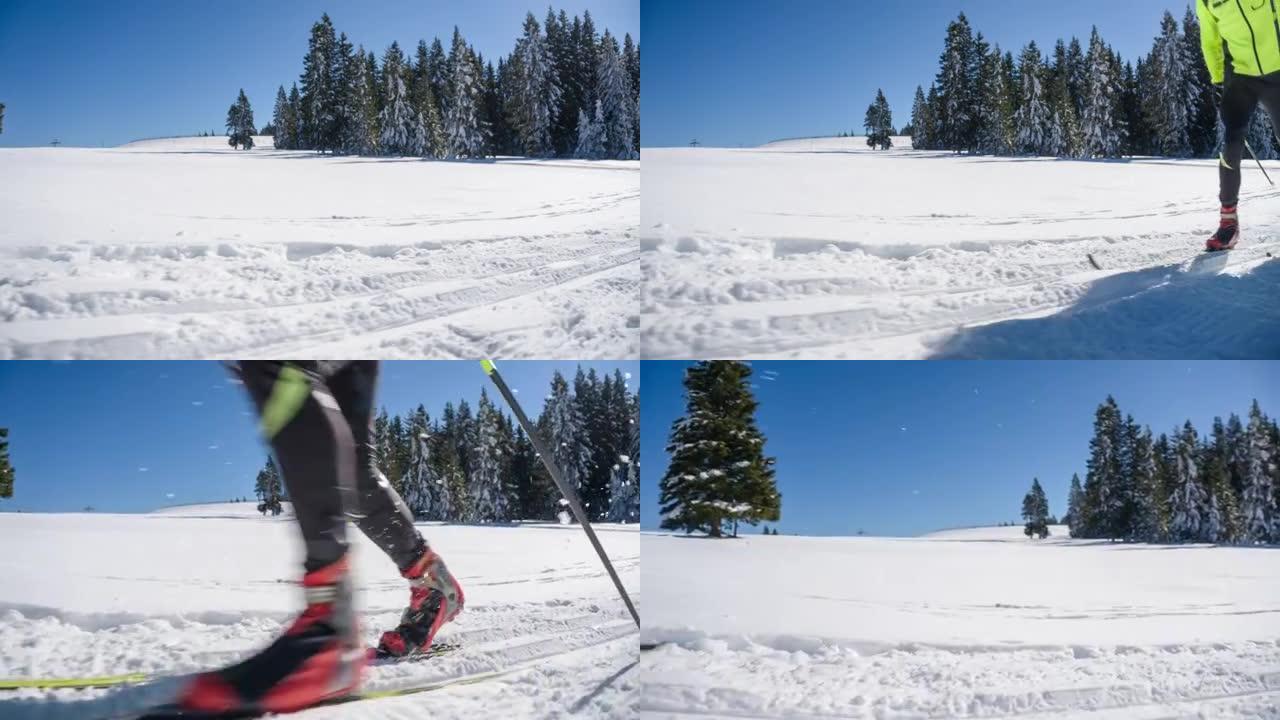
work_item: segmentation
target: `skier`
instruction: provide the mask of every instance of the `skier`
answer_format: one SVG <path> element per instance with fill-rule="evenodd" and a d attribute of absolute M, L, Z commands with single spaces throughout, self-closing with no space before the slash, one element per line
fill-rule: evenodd
<path fill-rule="evenodd" d="M 356 692 L 370 651 L 362 644 L 354 611 L 346 534 L 348 517 L 394 561 L 410 587 L 410 601 L 398 627 L 382 634 L 376 655 L 404 656 L 428 650 L 439 628 L 463 610 L 464 591 L 412 523 L 412 515 L 374 463 L 371 437 L 378 362 L 315 362 L 241 361 L 231 365 L 258 409 L 261 429 L 281 470 L 305 544 L 303 587 L 307 607 L 279 639 L 255 656 L 224 669 L 199 674 L 186 683 L 175 706 L 192 716 L 294 711 Z"/>
<path fill-rule="evenodd" d="M 1219 100 L 1220 113 L 1225 129 L 1225 145 L 1219 164 L 1221 210 L 1220 227 L 1207 241 L 1206 248 L 1210 251 L 1228 250 L 1235 246 L 1240 235 L 1237 208 L 1246 133 L 1254 111 L 1260 102 L 1275 122 L 1280 122 L 1280 16 L 1274 3 L 1237 2 L 1217 0 L 1196 0 L 1201 29 L 1202 52 Z M 1231 60 L 1228 76 L 1227 57 Z"/>

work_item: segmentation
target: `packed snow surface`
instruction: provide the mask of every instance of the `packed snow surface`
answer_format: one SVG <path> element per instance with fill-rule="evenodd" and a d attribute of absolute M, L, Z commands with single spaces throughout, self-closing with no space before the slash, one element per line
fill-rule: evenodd
<path fill-rule="evenodd" d="M 1158 546 L 1072 540 L 1058 533 L 1043 541 L 1019 538 L 1020 528 L 971 528 L 912 539 L 745 536 L 735 541 L 643 534 L 643 579 L 649 591 L 641 642 L 657 647 L 642 653 L 640 708 L 646 717 L 871 718 L 1280 718 L 1280 548 Z"/>
<path fill-rule="evenodd" d="M 301 610 L 301 542 L 291 516 L 263 517 L 241 513 L 246 503 L 173 509 L 142 515 L 0 513 L 0 678 L 90 676 L 138 672 L 162 675 L 182 674 L 225 665 L 268 644 Z M 386 689 L 494 670 L 516 669 L 495 679 L 396 699 L 371 700 L 296 714 L 299 719 L 360 718 L 597 717 L 632 717 L 637 689 L 637 630 L 580 527 L 549 524 L 513 527 L 449 526 L 427 523 L 419 528 L 446 560 L 466 591 L 467 606 L 457 620 L 441 629 L 440 641 L 460 644 L 462 649 L 431 660 L 371 669 L 366 689 Z M 0 692 L 0 716 L 7 720 L 97 718 L 132 708 L 168 689 L 172 679 L 153 684 L 108 690 Z M 397 624 L 409 590 L 390 561 L 361 535 L 353 554 L 363 634 L 372 645 L 381 631 Z M 639 599 L 639 536 L 631 527 L 602 525 L 598 535 L 635 599 Z"/>
<path fill-rule="evenodd" d="M 949 153 L 911 151 L 909 138 L 897 138 L 891 151 L 871 151 L 863 138 L 816 138 L 783 141 L 754 149 L 645 149 L 643 167 L 641 344 L 646 358 L 1268 358 L 1280 355 L 1280 305 L 1271 301 L 1280 291 L 1280 263 L 1270 258 L 1280 250 L 1280 191 L 1269 187 L 1256 168 L 1246 171 L 1241 207 L 1244 238 L 1231 254 L 1202 254 L 1204 240 L 1217 224 L 1217 174 L 1214 161 L 1137 160 L 1117 162 L 956 156 Z"/>
<path fill-rule="evenodd" d="M 232 150 L 221 137 L 148 140 L 113 149 L 57 148 L 0 148 L 0 358 L 239 357 L 625 357 L 637 354 L 639 163 L 508 159 L 465 162 L 343 157 L 273 150 L 269 139 L 251 152 Z"/>

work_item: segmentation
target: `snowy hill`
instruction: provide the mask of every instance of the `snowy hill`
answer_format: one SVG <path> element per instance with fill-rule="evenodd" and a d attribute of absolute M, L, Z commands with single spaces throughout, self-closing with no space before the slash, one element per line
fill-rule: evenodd
<path fill-rule="evenodd" d="M 642 712 L 674 716 L 917 718 L 1020 717 L 1108 720 L 1182 717 L 1276 718 L 1280 703 L 1280 550 L 1226 547 L 1122 545 L 1060 538 L 1044 542 L 1010 538 L 1011 528 L 975 528 L 924 538 L 810 538 L 746 536 L 733 542 L 653 534 L 642 534 L 643 578 L 648 591 L 642 642 L 658 646 L 642 655 Z"/>
<path fill-rule="evenodd" d="M 80 676 L 136 672 L 172 675 L 220 666 L 266 645 L 300 611 L 300 538 L 288 517 L 258 522 L 235 516 L 240 504 L 211 504 L 136 515 L 52 514 L 0 515 L 0 569 L 0 678 Z M 468 604 L 459 618 L 441 629 L 440 641 L 459 643 L 463 649 L 428 662 L 371 669 L 367 689 L 384 689 L 493 670 L 513 670 L 500 678 L 406 698 L 374 700 L 291 715 L 299 720 L 401 718 L 548 717 L 573 707 L 584 717 L 634 717 L 638 631 L 579 527 L 545 525 L 534 527 L 468 527 L 423 525 L 423 532 L 463 584 Z M 156 689 L 144 686 L 110 690 L 41 692 L 30 690 L 0 694 L 0 718 L 11 720 L 98 718 L 136 705 Z M 392 563 L 354 529 L 353 561 L 363 634 L 371 644 L 381 631 L 396 624 L 409 592 Z M 639 603 L 639 532 L 613 525 L 599 535 L 625 583 Z"/>
<path fill-rule="evenodd" d="M 577 359 L 637 356 L 640 162 L 506 159 L 468 162 L 430 161 L 418 158 L 346 157 L 271 149 L 270 137 L 252 151 L 233 150 L 223 137 L 148 139 L 117 148 L 0 148 L 0 358 L 367 357 L 391 358 L 570 357 Z"/>
<path fill-rule="evenodd" d="M 134 151 L 167 151 L 224 150 L 231 152 L 244 152 L 235 150 L 229 146 L 227 136 L 179 136 L 177 137 L 142 139 L 118 146 L 119 148 Z M 274 149 L 274 137 L 269 135 L 254 135 L 254 150 L 269 150 Z"/>
<path fill-rule="evenodd" d="M 956 528 L 936 531 L 920 536 L 927 539 L 944 540 L 988 541 L 999 542 L 1017 541 L 1030 542 L 1029 538 L 1024 534 L 1023 527 L 1019 526 L 995 526 Z M 1045 541 L 1069 538 L 1069 527 L 1065 525 L 1049 525 L 1050 535 Z M 1043 542 L 1038 539 L 1034 542 Z"/>
<path fill-rule="evenodd" d="M 909 142 L 886 152 L 869 150 L 859 138 L 817 138 L 783 141 L 752 149 L 660 148 L 645 150 L 641 240 L 647 277 L 642 333 L 647 358 L 901 359 L 918 358 L 1268 358 L 1280 355 L 1280 306 L 1268 301 L 1280 288 L 1280 203 L 1280 191 L 1268 186 L 1256 169 L 1246 172 L 1242 200 L 1243 240 L 1231 254 L 1202 254 L 1205 235 L 1218 224 L 1214 160 L 1061 161 L 1053 158 L 977 157 L 909 150 Z"/>
<path fill-rule="evenodd" d="M 257 501 L 253 500 L 240 503 L 205 503 L 173 506 L 160 508 L 150 512 L 150 516 L 236 519 L 234 518 L 261 519 L 272 519 L 272 515 L 264 515 L 257 510 Z M 292 504 L 288 502 L 282 503 L 283 512 L 274 518 L 291 519 L 293 513 Z"/>
<path fill-rule="evenodd" d="M 760 149 L 786 151 L 833 152 L 880 152 L 867 146 L 866 136 L 846 136 L 844 137 L 818 137 L 785 139 L 773 141 L 760 146 Z M 911 136 L 891 136 L 894 149 L 911 148 Z"/>

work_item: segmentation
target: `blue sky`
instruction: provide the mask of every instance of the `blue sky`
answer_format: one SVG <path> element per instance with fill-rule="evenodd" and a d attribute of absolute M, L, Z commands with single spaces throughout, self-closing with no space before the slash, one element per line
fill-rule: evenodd
<path fill-rule="evenodd" d="M 266 457 L 249 399 L 217 362 L 0 362 L 1 426 L 10 427 L 10 455 L 16 471 L 15 498 L 0 501 L 0 510 L 77 511 L 89 505 L 100 511 L 125 512 L 143 511 L 166 505 L 252 496 L 254 480 Z M 466 398 L 475 407 L 483 387 L 501 404 L 500 398 L 476 362 L 461 361 L 384 362 L 378 400 L 391 414 L 404 414 L 421 403 L 436 418 L 446 402 Z M 555 369 L 572 379 L 578 362 L 500 362 L 498 368 L 532 417 L 537 417 Z M 632 391 L 639 389 L 639 362 L 583 363 L 584 369 L 630 373 Z"/>
<path fill-rule="evenodd" d="M 1050 51 L 1056 39 L 1077 36 L 1086 43 L 1093 24 L 1127 61 L 1149 52 L 1163 13 L 1168 8 L 1181 21 L 1188 4 L 1182 0 L 912 0 L 908 3 L 884 0 L 799 0 L 791 3 L 772 0 L 644 0 L 642 25 L 647 42 L 642 55 L 642 145 L 646 147 L 685 146 L 694 138 L 708 146 L 752 146 L 779 138 L 827 135 L 858 128 L 878 88 L 883 88 L 893 110 L 895 128 L 908 123 L 915 86 L 927 88 L 935 75 L 948 23 L 964 10 L 975 29 L 1014 54 L 1030 40 Z"/>
<path fill-rule="evenodd" d="M 543 19 L 548 3 L 525 0 L 290 0 L 198 2 L 190 0 L 129 0 L 123 3 L 94 0 L 0 0 L 0 101 L 7 105 L 0 146 L 44 145 L 56 138 L 69 145 L 114 146 L 138 138 L 223 131 L 227 109 L 244 87 L 260 126 L 270 120 L 277 86 L 288 85 L 299 77 L 311 25 L 327 10 L 339 31 L 379 55 L 393 40 L 410 47 L 439 35 L 447 47 L 455 23 L 481 54 L 494 61 L 511 51 L 527 11 Z M 572 16 L 589 9 L 598 29 L 639 38 L 640 0 L 566 0 L 554 4 Z"/>
<path fill-rule="evenodd" d="M 1209 431 L 1214 415 L 1244 414 L 1255 397 L 1273 417 L 1280 413 L 1280 362 L 1053 362 L 847 362 L 752 362 L 760 407 L 757 419 L 767 438 L 766 451 L 777 458 L 777 484 L 783 496 L 781 533 L 848 536 L 860 530 L 877 535 L 914 535 L 940 528 L 1018 520 L 1021 498 L 1037 476 L 1045 488 L 1053 514 L 1063 514 L 1072 472 L 1084 474 L 1094 411 L 1110 392 L 1123 410 L 1158 433 L 1190 419 L 1200 432 Z M 658 484 L 668 461 L 665 451 L 671 424 L 684 410 L 682 362 L 644 362 L 642 368 L 642 527 L 658 527 Z M 776 372 L 776 381 L 763 380 L 766 371 Z"/>

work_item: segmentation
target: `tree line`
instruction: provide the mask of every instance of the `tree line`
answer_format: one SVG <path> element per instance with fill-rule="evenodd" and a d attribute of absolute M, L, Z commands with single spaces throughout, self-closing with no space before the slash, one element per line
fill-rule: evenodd
<path fill-rule="evenodd" d="M 1280 544 L 1280 427 L 1253 402 L 1245 422 L 1233 412 L 1226 421 L 1215 417 L 1211 432 L 1201 437 L 1189 420 L 1181 427 L 1155 437 L 1149 427 L 1142 427 L 1129 415 L 1122 415 L 1116 400 L 1109 396 L 1096 411 L 1084 485 L 1076 474 L 1072 478 L 1064 521 L 1070 528 L 1071 537 L 1165 543 Z M 1048 506 L 1037 480 L 1023 504 L 1028 534 L 1047 535 Z"/>
<path fill-rule="evenodd" d="M 389 415 L 384 407 L 374 421 L 373 451 L 376 465 L 419 520 L 479 523 L 559 519 L 565 504 L 526 434 L 483 390 L 475 410 L 467 400 L 446 403 L 438 417 L 431 416 L 423 404 L 405 415 Z M 639 400 L 621 371 L 603 375 L 579 368 L 571 383 L 557 371 L 537 421 L 538 433 L 551 446 L 554 460 L 568 484 L 576 489 L 590 521 L 633 523 L 639 522 Z M 278 514 L 284 488 L 270 459 L 258 476 L 260 511 Z"/>
<path fill-rule="evenodd" d="M 949 25 L 937 76 L 926 92 L 921 85 L 916 88 L 910 126 L 902 131 L 912 136 L 913 148 L 991 155 L 1033 155 L 1072 158 L 1117 158 L 1126 156 L 1215 157 L 1222 140 L 1214 91 L 1202 55 L 1198 17 L 1189 6 L 1181 24 L 1166 10 L 1149 54 L 1127 63 L 1094 29 L 1086 47 L 1078 38 L 1058 42 L 1047 57 L 1033 41 L 1015 55 L 987 42 L 980 31 L 975 33 L 963 13 Z M 1268 114 L 1256 111 L 1247 136 L 1262 159 L 1276 158 L 1278 149 Z"/>
<path fill-rule="evenodd" d="M 542 24 L 529 12 L 513 51 L 493 64 L 476 51 L 455 26 L 448 52 L 440 39 L 419 41 L 412 57 L 394 41 L 380 59 L 337 32 L 327 13 L 313 25 L 300 79 L 287 92 L 282 84 L 277 91 L 270 129 L 277 149 L 318 151 L 354 155 L 410 156 L 436 158 L 476 158 L 503 155 L 600 159 L 637 159 L 639 140 L 640 49 L 628 33 L 621 41 L 608 30 L 599 35 L 588 10 L 580 17 L 550 10 Z"/>
<path fill-rule="evenodd" d="M 8 428 L 0 427 L 0 498 L 11 498 L 13 494 L 15 478 L 15 471 L 9 456 Z"/>
<path fill-rule="evenodd" d="M 739 523 L 754 524 L 781 519 L 781 499 L 775 484 L 775 459 L 764 454 L 765 437 L 756 424 L 755 415 L 758 405 L 750 388 L 751 366 L 737 361 L 703 361 L 689 368 L 685 374 L 686 413 L 673 423 L 667 448 L 671 461 L 660 483 L 661 528 L 704 533 L 712 537 L 736 536 Z"/>

